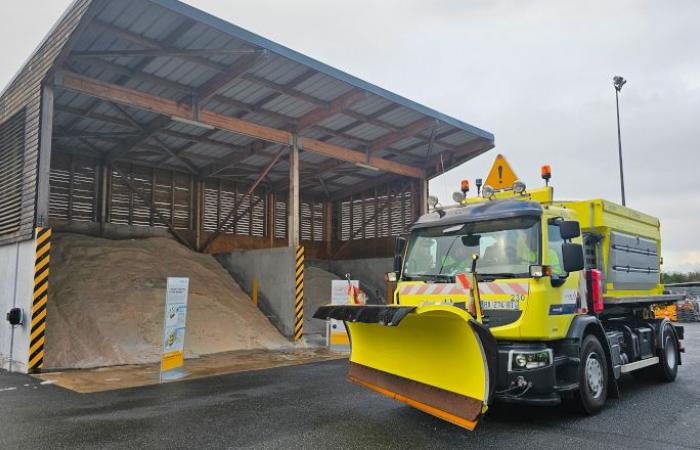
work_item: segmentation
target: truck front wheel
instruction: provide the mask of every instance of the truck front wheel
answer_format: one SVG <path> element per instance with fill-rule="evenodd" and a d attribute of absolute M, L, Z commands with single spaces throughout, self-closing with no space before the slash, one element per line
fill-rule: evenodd
<path fill-rule="evenodd" d="M 598 339 L 593 335 L 587 335 L 582 342 L 581 349 L 579 372 L 579 388 L 573 399 L 577 408 L 587 414 L 592 415 L 598 412 L 603 406 L 607 398 L 608 375 L 607 360 L 603 349 Z"/>

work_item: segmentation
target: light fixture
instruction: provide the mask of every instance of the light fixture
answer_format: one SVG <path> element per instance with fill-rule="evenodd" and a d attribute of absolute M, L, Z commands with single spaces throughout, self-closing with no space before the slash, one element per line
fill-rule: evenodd
<path fill-rule="evenodd" d="M 489 198 L 489 199 L 494 196 L 495 192 L 494 188 L 489 185 L 484 185 L 482 189 L 482 194 L 483 198 Z"/>
<path fill-rule="evenodd" d="M 427 200 L 430 207 L 435 208 L 438 203 L 439 203 L 439 199 L 435 196 L 431 196 L 433 195 L 429 196 Z"/>
<path fill-rule="evenodd" d="M 627 82 L 623 77 L 619 76 L 614 76 L 613 79 L 614 84 L 614 88 L 619 92 L 626 83 Z"/>
<path fill-rule="evenodd" d="M 465 195 L 461 192 L 454 192 L 452 195 L 453 200 L 457 203 L 460 204 L 464 201 L 465 197 Z"/>
<path fill-rule="evenodd" d="M 380 171 L 380 169 L 374 166 L 367 164 L 359 162 L 358 162 L 354 164 L 358 167 L 378 172 Z"/>
<path fill-rule="evenodd" d="M 176 116 L 170 116 L 173 121 L 181 123 L 202 128 L 209 130 L 213 130 L 216 128 L 213 126 L 197 121 L 184 118 Z"/>
<path fill-rule="evenodd" d="M 526 187 L 525 183 L 519 180 L 516 180 L 513 184 L 512 188 L 515 193 L 520 195 L 524 193 L 526 189 Z"/>

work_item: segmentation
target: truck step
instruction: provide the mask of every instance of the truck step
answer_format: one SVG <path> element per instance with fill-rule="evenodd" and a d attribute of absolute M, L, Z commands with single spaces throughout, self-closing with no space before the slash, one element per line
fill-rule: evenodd
<path fill-rule="evenodd" d="M 622 373 L 627 373 L 660 363 L 659 362 L 659 357 L 653 357 L 649 358 L 622 365 L 621 370 Z"/>

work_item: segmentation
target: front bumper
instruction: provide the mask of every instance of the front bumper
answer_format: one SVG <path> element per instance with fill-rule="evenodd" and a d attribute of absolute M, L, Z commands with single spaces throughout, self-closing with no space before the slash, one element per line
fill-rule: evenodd
<path fill-rule="evenodd" d="M 561 355 L 560 349 L 537 343 L 529 344 L 517 343 L 515 344 L 499 344 L 498 351 L 498 373 L 495 394 L 495 399 L 503 402 L 542 405 L 555 405 L 561 403 L 562 394 L 578 389 L 578 384 L 574 382 L 578 363 L 576 359 Z M 530 369 L 516 369 L 511 367 L 510 358 L 519 351 L 541 351 L 544 350 L 552 350 L 552 362 L 548 365 L 543 367 Z"/>

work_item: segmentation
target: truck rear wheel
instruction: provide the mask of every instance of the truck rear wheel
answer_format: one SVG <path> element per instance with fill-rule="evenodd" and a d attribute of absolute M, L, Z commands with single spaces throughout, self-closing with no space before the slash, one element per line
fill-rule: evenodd
<path fill-rule="evenodd" d="M 661 338 L 662 347 L 659 351 L 659 364 L 653 368 L 657 379 L 663 382 L 670 382 L 674 381 L 677 375 L 678 365 L 678 343 L 670 325 L 666 324 L 664 327 Z"/>
<path fill-rule="evenodd" d="M 608 376 L 607 360 L 602 346 L 597 338 L 593 335 L 587 335 L 584 339 L 581 346 L 579 373 L 579 388 L 573 399 L 575 407 L 584 413 L 591 415 L 596 414 L 603 406 L 607 398 Z"/>

